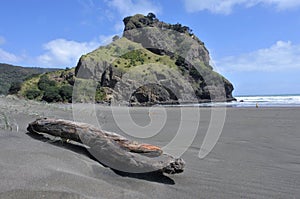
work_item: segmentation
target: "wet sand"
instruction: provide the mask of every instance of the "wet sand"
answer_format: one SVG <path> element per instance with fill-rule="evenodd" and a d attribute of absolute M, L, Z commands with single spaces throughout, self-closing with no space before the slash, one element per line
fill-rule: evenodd
<path fill-rule="evenodd" d="M 59 141 L 52 141 L 41 136 L 29 134 L 26 129 L 28 123 L 40 117 L 53 117 L 73 120 L 71 105 L 52 105 L 21 100 L 10 97 L 0 97 L 0 121 L 0 198 L 131 198 L 271 198 L 300 198 L 300 108 L 227 108 L 225 122 L 221 136 L 212 151 L 203 160 L 198 157 L 200 147 L 211 120 L 211 108 L 204 108 L 200 110 L 200 122 L 191 115 L 185 118 L 192 126 L 195 121 L 200 124 L 195 140 L 182 156 L 186 163 L 185 171 L 181 174 L 175 175 L 143 174 L 132 174 L 115 171 L 102 165 L 89 154 L 84 148 Z M 175 135 L 179 127 L 180 113 L 180 108 L 167 108 L 167 121 L 159 134 L 149 138 L 137 140 L 165 147 Z M 97 115 L 102 128 L 127 136 L 115 123 L 108 107 L 97 106 Z M 140 125 L 147 125 L 149 121 L 149 111 L 144 108 L 132 108 L 130 112 L 133 120 Z M 160 117 L 159 113 L 154 111 L 155 117 Z M 187 135 L 190 129 L 186 129 Z M 183 108 L 188 110 L 193 108 Z"/>

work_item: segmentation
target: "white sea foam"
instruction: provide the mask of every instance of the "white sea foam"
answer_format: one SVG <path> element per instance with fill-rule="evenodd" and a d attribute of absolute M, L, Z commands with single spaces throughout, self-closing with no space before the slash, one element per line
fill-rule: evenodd
<path fill-rule="evenodd" d="M 233 104 L 234 106 L 243 107 L 255 106 L 268 107 L 299 107 L 300 105 L 300 95 L 269 95 L 265 96 L 261 95 L 259 96 L 242 96 L 236 97 L 237 101 L 238 102 L 227 103 L 229 104 Z"/>
<path fill-rule="evenodd" d="M 300 107 L 300 95 L 261 95 L 257 96 L 239 96 L 235 97 L 237 101 L 229 102 L 206 103 L 194 104 L 188 104 L 174 105 L 177 106 L 189 106 L 210 107 L 225 107 L 223 106 L 230 107 L 257 107 L 255 106 L 262 107 Z"/>

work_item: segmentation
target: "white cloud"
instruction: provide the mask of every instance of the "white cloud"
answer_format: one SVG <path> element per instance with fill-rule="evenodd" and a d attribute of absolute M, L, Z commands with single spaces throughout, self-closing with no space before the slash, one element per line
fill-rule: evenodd
<path fill-rule="evenodd" d="M 156 5 L 154 5 L 151 1 L 147 0 L 108 0 L 110 1 L 106 1 L 108 5 L 109 6 L 114 8 L 119 12 L 122 17 L 130 16 L 138 13 L 141 14 L 147 14 L 150 12 L 154 13 L 156 14 L 160 12 L 160 8 Z"/>
<path fill-rule="evenodd" d="M 48 42 L 43 45 L 44 53 L 36 57 L 31 57 L 24 55 L 17 55 L 6 51 L 0 48 L 0 62 L 4 63 L 15 64 L 23 66 L 53 67 L 57 68 L 66 67 L 75 67 L 80 57 L 81 56 L 90 52 L 102 45 L 106 45 L 111 42 L 114 35 L 105 36 L 101 34 L 96 40 L 88 42 L 79 42 L 70 40 L 62 39 L 56 39 Z"/>
<path fill-rule="evenodd" d="M 75 66 L 81 55 L 88 53 L 100 46 L 101 42 L 91 41 L 93 42 L 80 42 L 72 41 L 64 39 L 56 39 L 44 44 L 44 48 L 46 51 L 45 53 L 37 58 L 38 65 L 46 66 L 51 67 L 71 67 Z"/>
<path fill-rule="evenodd" d="M 99 37 L 100 45 L 107 45 L 111 43 L 112 42 L 112 38 L 116 35 L 118 34 L 113 34 L 115 35 L 100 35 Z"/>
<path fill-rule="evenodd" d="M 117 22 L 114 26 L 115 31 L 118 32 L 122 32 L 124 28 L 123 22 L 121 21 L 119 22 Z"/>
<path fill-rule="evenodd" d="M 0 48 L 0 62 L 3 63 L 16 63 L 22 59 L 16 55 L 12 53 L 10 53 Z"/>
<path fill-rule="evenodd" d="M 300 44 L 296 45 L 289 41 L 285 42 L 286 41 L 277 41 L 275 44 L 268 48 L 262 49 L 252 52 L 245 54 L 234 56 L 227 57 L 217 61 L 217 65 L 220 66 L 218 69 L 222 71 L 226 71 L 230 72 L 237 71 L 265 71 L 269 72 L 282 71 L 300 70 Z"/>
<path fill-rule="evenodd" d="M 278 10 L 294 9 L 295 8 L 300 6 L 300 1 L 298 0 L 265 0 L 265 3 L 268 4 L 275 4 Z"/>
<path fill-rule="evenodd" d="M 275 6 L 277 10 L 295 9 L 295 8 L 300 6 L 300 1 L 298 0 L 184 0 L 186 9 L 189 12 L 195 12 L 207 10 L 214 13 L 223 14 L 230 14 L 234 8 L 236 6 L 241 5 L 247 7 L 252 7 L 260 4 L 265 5 L 271 6 Z"/>
<path fill-rule="evenodd" d="M 12 53 L 7 51 L 2 48 L 0 48 L 0 62 L 3 63 L 9 63 L 14 64 L 23 59 L 21 56 L 18 56 Z M 6 44 L 5 43 L 6 41 L 4 37 L 0 36 L 0 45 Z"/>

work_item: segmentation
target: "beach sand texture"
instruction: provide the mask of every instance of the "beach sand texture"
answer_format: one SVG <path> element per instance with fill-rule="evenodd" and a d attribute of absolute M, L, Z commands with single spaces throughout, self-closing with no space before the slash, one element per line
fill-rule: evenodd
<path fill-rule="evenodd" d="M 211 113 L 210 108 L 202 108 L 200 125 L 196 137 L 191 145 L 182 157 L 186 163 L 185 171 L 181 174 L 175 175 L 143 174 L 131 174 L 115 171 L 102 165 L 97 161 L 82 147 L 59 141 L 53 142 L 44 137 L 30 134 L 26 130 L 28 123 L 40 117 L 51 117 L 73 120 L 71 105 L 52 105 L 21 100 L 11 97 L 0 97 L 0 114 L 1 118 L 0 129 L 0 199 L 11 198 L 173 198 L 300 198 L 300 108 L 227 108 L 225 124 L 221 135 L 216 145 L 210 153 L 203 159 L 198 158 L 199 150 L 209 124 Z M 150 138 L 137 140 L 163 147 L 168 144 L 178 129 L 178 119 L 180 115 L 180 108 L 171 107 L 167 109 L 168 120 L 161 133 Z M 110 131 L 126 136 L 115 124 L 108 107 L 97 106 L 97 112 L 103 128 Z M 146 125 L 149 121 L 146 108 L 132 108 L 131 115 L 134 120 L 141 125 Z M 192 123 L 196 121 L 191 117 L 185 119 Z"/>

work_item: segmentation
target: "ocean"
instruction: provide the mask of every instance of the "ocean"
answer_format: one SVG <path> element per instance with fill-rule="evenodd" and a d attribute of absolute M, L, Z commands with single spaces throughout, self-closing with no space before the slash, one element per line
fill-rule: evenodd
<path fill-rule="evenodd" d="M 262 107 L 300 107 L 300 96 L 299 94 L 297 95 L 268 95 L 248 96 L 240 96 L 234 97 L 238 100 L 236 102 L 226 103 L 228 104 L 237 107 L 257 107 L 255 106 Z"/>
<path fill-rule="evenodd" d="M 211 103 L 191 104 L 184 104 L 178 105 L 183 107 L 188 106 L 211 107 L 300 107 L 300 94 L 294 94 L 292 95 L 261 95 L 253 96 L 255 95 L 247 96 L 236 96 L 234 97 L 238 100 L 237 101 L 229 102 Z"/>

